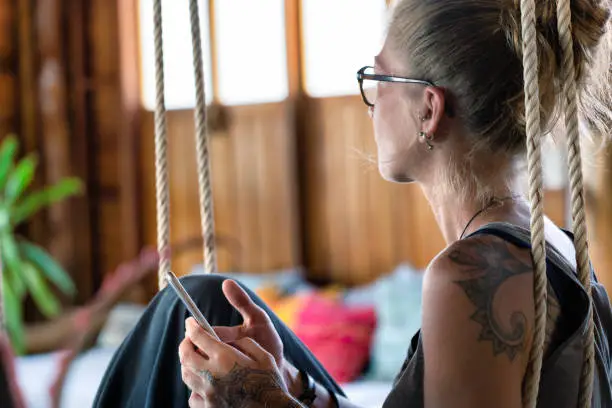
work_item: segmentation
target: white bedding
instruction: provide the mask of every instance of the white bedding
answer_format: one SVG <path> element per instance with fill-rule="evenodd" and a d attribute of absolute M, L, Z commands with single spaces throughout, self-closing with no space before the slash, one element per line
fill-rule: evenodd
<path fill-rule="evenodd" d="M 62 408 L 82 408 L 91 407 L 99 384 L 103 376 L 107 366 L 116 349 L 95 348 L 81 355 L 73 364 L 67 376 L 62 401 Z M 57 369 L 58 353 L 37 355 L 18 358 L 16 368 L 18 381 L 28 408 L 50 408 L 50 398 L 49 389 L 56 375 Z"/>
<path fill-rule="evenodd" d="M 358 381 L 353 383 L 343 385 L 342 387 L 349 400 L 360 407 L 367 408 L 380 408 L 391 390 L 392 384 L 388 382 L 364 381 Z"/>
<path fill-rule="evenodd" d="M 62 400 L 62 408 L 82 408 L 91 407 L 99 384 L 115 349 L 109 348 L 95 348 L 85 353 L 74 362 L 68 376 Z M 58 354 L 47 354 L 17 358 L 17 376 L 28 408 L 50 408 L 49 390 L 57 369 Z M 344 384 L 343 388 L 351 401 L 363 408 L 380 408 L 391 387 L 390 383 L 363 381 L 353 383 Z"/>

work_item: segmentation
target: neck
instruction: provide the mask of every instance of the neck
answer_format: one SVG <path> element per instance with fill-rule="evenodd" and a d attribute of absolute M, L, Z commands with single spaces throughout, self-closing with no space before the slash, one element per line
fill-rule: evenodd
<path fill-rule="evenodd" d="M 439 227 L 447 244 L 454 242 L 460 239 L 465 230 L 464 237 L 488 222 L 496 220 L 514 221 L 514 214 L 517 207 L 517 193 L 507 188 L 501 188 L 491 194 L 491 201 L 485 202 L 471 198 L 466 198 L 458 200 L 456 194 L 442 192 L 438 189 L 421 184 L 421 188 L 429 202 Z"/>

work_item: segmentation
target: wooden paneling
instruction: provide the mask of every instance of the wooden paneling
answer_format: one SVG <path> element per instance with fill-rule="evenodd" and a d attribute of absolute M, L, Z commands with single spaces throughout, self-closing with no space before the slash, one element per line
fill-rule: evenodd
<path fill-rule="evenodd" d="M 16 130 L 16 124 L 17 106 L 16 102 L 17 80 L 15 69 L 16 53 L 16 10 L 14 6 L 15 2 L 10 0 L 0 0 L 0 137 L 4 138 L 7 134 Z"/>
<path fill-rule="evenodd" d="M 139 253 L 142 242 L 140 223 L 138 222 L 140 202 L 138 183 L 139 160 L 138 143 L 140 132 L 140 112 L 141 108 L 140 89 L 140 65 L 137 56 L 139 52 L 138 22 L 138 2 L 134 0 L 116 0 L 118 21 L 119 55 L 119 76 L 121 107 L 121 116 L 118 124 L 117 141 L 119 148 L 118 167 L 121 175 L 120 192 L 121 219 L 128 221 L 128 226 L 121 231 L 124 245 L 122 256 L 124 260 L 134 257 Z"/>
<path fill-rule="evenodd" d="M 306 136 L 300 154 L 305 164 L 304 208 L 306 220 L 306 262 L 313 277 L 324 280 L 331 280 L 351 284 L 366 282 L 391 271 L 400 263 L 408 262 L 419 268 L 424 268 L 445 245 L 429 205 L 418 186 L 388 183 L 379 176 L 376 163 L 372 161 L 376 150 L 371 122 L 360 98 L 355 96 L 309 100 L 308 107 Z M 557 222 L 564 225 L 564 192 L 547 192 L 546 197 L 547 214 Z"/>
<path fill-rule="evenodd" d="M 83 37 L 83 25 L 79 23 L 69 26 L 65 24 L 68 12 L 75 21 L 82 22 L 84 16 L 83 9 L 78 7 L 67 8 L 64 2 L 57 0 L 39 0 L 28 5 L 25 1 L 20 2 L 21 62 L 22 106 L 22 126 L 29 148 L 36 148 L 40 154 L 43 173 L 38 181 L 47 184 L 54 184 L 66 177 L 77 176 L 85 183 L 89 181 L 87 163 L 88 156 L 87 129 L 85 121 L 86 110 L 84 88 L 78 89 L 77 84 L 83 83 L 85 75 L 84 54 L 86 50 L 85 43 L 74 41 Z M 85 302 L 95 290 L 91 241 L 89 198 L 85 193 L 82 197 L 65 201 L 49 208 L 44 229 L 37 228 L 29 230 L 33 239 L 48 248 L 51 254 L 70 271 L 78 287 L 77 302 Z"/>
<path fill-rule="evenodd" d="M 587 205 L 588 210 L 587 219 L 589 223 L 589 241 L 591 258 L 599 280 L 605 285 L 609 293 L 612 291 L 612 251 L 610 251 L 612 243 L 612 149 L 609 145 L 607 148 L 600 152 L 602 160 L 598 166 L 596 187 L 594 191 L 590 191 L 587 195 Z"/>
<path fill-rule="evenodd" d="M 304 95 L 304 86 L 303 82 L 304 78 L 303 51 L 302 25 L 301 10 L 301 0 L 284 0 L 285 18 L 286 45 L 287 49 L 287 67 L 289 95 L 293 98 L 297 98 Z"/>
<path fill-rule="evenodd" d="M 306 249 L 306 261 L 313 277 L 324 280 L 331 280 L 351 284 L 367 282 L 382 274 L 389 272 L 401 262 L 409 261 L 419 267 L 424 266 L 439 249 L 443 247 L 443 242 L 427 203 L 416 186 L 389 183 L 380 178 L 374 156 L 376 151 L 371 122 L 361 100 L 357 96 L 309 100 L 308 107 L 307 137 L 301 154 L 306 156 L 307 167 L 304 171 L 306 178 L 304 210 L 308 229 Z"/>
<path fill-rule="evenodd" d="M 254 272 L 290 267 L 299 264 L 297 252 L 299 236 L 296 231 L 295 175 L 293 171 L 294 155 L 288 109 L 284 102 L 264 105 L 224 108 L 229 128 L 211 133 L 211 168 L 214 196 L 215 221 L 218 244 L 218 262 L 220 271 L 236 270 Z M 169 154 L 171 209 L 171 242 L 178 243 L 200 237 L 196 163 L 195 159 L 193 111 L 172 111 L 168 113 Z M 142 167 L 142 220 L 146 245 L 156 244 L 154 172 L 153 115 L 147 111 L 143 116 L 143 129 L 141 139 Z M 202 262 L 200 247 L 196 246 L 193 251 L 173 259 L 173 268 L 178 275 L 188 273 L 194 265 Z"/>
<path fill-rule="evenodd" d="M 133 144 L 138 136 L 137 114 L 139 110 L 138 75 L 136 63 L 135 1 L 116 0 L 122 5 L 123 24 L 119 24 L 120 11 L 117 2 L 103 1 L 19 0 L 0 2 L 0 18 L 2 33 L 11 33 L 11 38 L 0 36 L 0 81 L 6 77 L 1 74 L 10 71 L 10 83 L 0 84 L 0 95 L 11 95 L 1 101 L 0 128 L 16 130 L 20 137 L 26 152 L 38 152 L 41 164 L 35 181 L 36 187 L 54 183 L 67 176 L 78 176 L 86 185 L 86 193 L 81 197 L 64 202 L 40 214 L 28 225 L 27 232 L 30 238 L 46 247 L 72 274 L 77 284 L 79 303 L 87 300 L 100 284 L 102 271 L 111 270 L 120 262 L 136 254 L 141 244 L 138 229 L 136 187 L 137 153 Z M 120 27 L 130 26 L 121 31 L 123 41 L 119 41 Z M 131 68 L 122 69 L 120 63 Z"/>
<path fill-rule="evenodd" d="M 136 47 L 137 36 L 136 3 L 132 0 L 93 0 L 88 3 L 88 34 L 92 52 L 90 56 L 91 69 L 89 86 L 91 91 L 92 117 L 94 133 L 90 137 L 93 143 L 96 206 L 94 210 L 98 233 L 96 247 L 100 261 L 99 266 L 104 273 L 113 270 L 119 263 L 137 255 L 141 245 L 138 211 L 139 202 L 137 185 L 138 157 L 137 149 L 139 101 L 137 72 L 138 62 Z"/>

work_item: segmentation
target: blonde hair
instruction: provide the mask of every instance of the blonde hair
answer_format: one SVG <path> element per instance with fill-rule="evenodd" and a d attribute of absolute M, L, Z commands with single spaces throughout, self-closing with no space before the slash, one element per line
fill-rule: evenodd
<path fill-rule="evenodd" d="M 475 197 L 484 202 L 492 196 L 486 178 L 491 171 L 479 171 L 479 162 L 485 158 L 504 158 L 508 164 L 504 170 L 507 183 L 512 182 L 517 164 L 525 155 L 526 140 L 520 0 L 403 0 L 396 4 L 389 30 L 391 45 L 399 55 L 403 55 L 411 75 L 432 81 L 445 90 L 453 111 L 462 122 L 471 136 L 466 157 L 451 158 L 448 168 L 442 170 L 448 186 L 463 197 Z M 581 117 L 592 137 L 609 139 L 612 128 L 612 72 L 610 66 L 612 47 L 612 35 L 610 28 L 611 0 L 573 0 L 571 4 L 576 73 L 579 87 Z M 539 80 L 542 130 L 551 131 L 557 124 L 560 113 L 562 88 L 561 57 L 562 53 L 557 26 L 556 5 L 554 1 L 537 1 L 537 37 L 539 57 Z"/>

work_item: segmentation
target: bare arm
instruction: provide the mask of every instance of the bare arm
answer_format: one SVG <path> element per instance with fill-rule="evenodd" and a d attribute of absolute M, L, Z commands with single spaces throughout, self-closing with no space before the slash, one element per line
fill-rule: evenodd
<path fill-rule="evenodd" d="M 316 394 L 317 396 L 311 408 L 361 408 L 354 404 L 353 404 L 345 398 L 336 395 L 338 405 L 335 404 L 328 391 L 323 387 L 317 384 Z M 303 391 L 298 371 L 295 367 L 285 360 L 283 370 L 282 368 L 283 374 L 292 397 L 297 398 Z"/>

